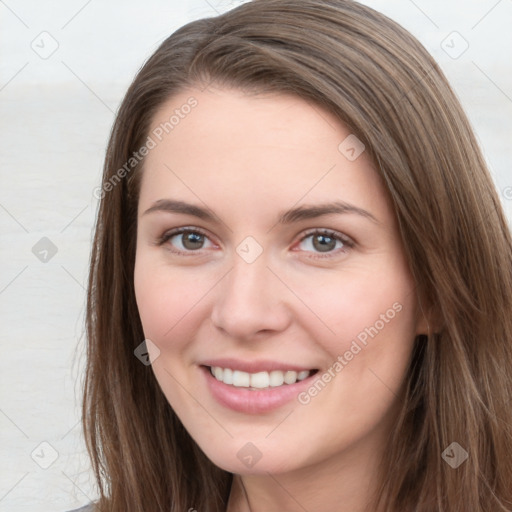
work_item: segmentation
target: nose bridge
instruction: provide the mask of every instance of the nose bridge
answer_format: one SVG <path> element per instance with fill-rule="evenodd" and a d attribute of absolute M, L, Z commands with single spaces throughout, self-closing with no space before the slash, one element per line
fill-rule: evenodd
<path fill-rule="evenodd" d="M 268 279 L 267 273 L 269 273 L 266 260 L 262 257 L 252 263 L 248 263 L 238 256 L 233 259 L 233 267 L 228 279 L 229 285 L 229 289 L 228 293 L 232 294 L 240 299 L 251 299 L 252 294 L 257 299 L 258 292 L 264 290 L 266 282 Z"/>
<path fill-rule="evenodd" d="M 235 337 L 248 337 L 262 330 L 279 330 L 285 328 L 288 320 L 288 313 L 281 300 L 282 296 L 276 288 L 276 278 L 267 266 L 268 262 L 263 253 L 253 261 L 244 258 L 243 254 L 234 254 L 232 268 L 217 291 L 212 313 L 212 319 L 215 325 Z"/>

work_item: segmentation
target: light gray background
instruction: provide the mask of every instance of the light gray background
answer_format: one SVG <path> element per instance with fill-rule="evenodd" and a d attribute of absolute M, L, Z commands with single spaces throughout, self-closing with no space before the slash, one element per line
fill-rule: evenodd
<path fill-rule="evenodd" d="M 0 88 L 1 150 L 0 227 L 1 232 L 0 319 L 2 345 L 0 411 L 2 465 L 0 471 L 0 511 L 63 511 L 86 503 L 96 495 L 81 437 L 79 400 L 83 365 L 83 319 L 86 281 L 93 223 L 98 203 L 91 193 L 99 184 L 106 142 L 115 112 L 134 74 L 165 37 L 189 20 L 219 13 L 243 2 L 226 0 L 149 0 L 142 2 L 83 0 L 45 2 L 0 0 Z M 363 2 L 390 16 L 410 30 L 428 49 L 447 74 L 475 128 L 508 216 L 512 219 L 512 67 L 510 63 L 512 0 L 414 0 L 367 0 Z M 56 255 L 48 254 L 46 263 L 37 257 L 32 248 L 46 236 L 57 248 Z M 58 47 L 52 55 L 47 55 L 57 43 Z"/>

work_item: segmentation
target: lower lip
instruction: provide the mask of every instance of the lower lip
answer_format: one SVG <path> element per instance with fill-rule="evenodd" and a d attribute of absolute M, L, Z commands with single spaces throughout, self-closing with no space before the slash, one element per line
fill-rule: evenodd
<path fill-rule="evenodd" d="M 311 375 L 305 379 L 292 384 L 285 384 L 281 386 L 268 388 L 260 390 L 253 390 L 246 388 L 235 387 L 217 380 L 211 373 L 208 367 L 201 366 L 200 368 L 206 378 L 206 382 L 209 389 L 214 398 L 222 405 L 235 411 L 248 414 L 259 414 L 271 411 L 276 409 L 296 398 L 298 394 L 309 386 L 317 373 Z"/>

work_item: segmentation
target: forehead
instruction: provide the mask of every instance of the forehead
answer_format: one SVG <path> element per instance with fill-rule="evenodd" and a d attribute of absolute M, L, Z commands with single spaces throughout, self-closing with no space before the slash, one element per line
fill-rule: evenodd
<path fill-rule="evenodd" d="M 314 153 L 319 158 L 319 145 L 325 154 L 324 159 L 336 154 L 341 132 L 350 133 L 328 112 L 298 97 L 285 94 L 264 94 L 250 95 L 236 89 L 209 88 L 204 91 L 193 89 L 179 93 L 163 104 L 154 117 L 151 131 L 163 129 L 161 149 L 168 145 L 180 146 L 193 140 L 196 145 L 200 144 L 204 150 L 229 149 L 237 153 L 264 147 L 268 150 L 289 152 L 294 151 Z M 186 107 L 191 103 L 196 103 L 193 108 Z"/>
<path fill-rule="evenodd" d="M 141 208 L 167 195 L 184 199 L 203 200 L 207 204 L 245 208 L 252 208 L 253 212 L 289 206 L 302 200 L 309 202 L 342 199 L 363 202 L 374 207 L 386 208 L 385 191 L 368 155 L 363 151 L 357 159 L 347 158 L 345 140 L 354 146 L 353 135 L 337 118 L 324 109 L 295 96 L 282 94 L 249 95 L 239 90 L 210 88 L 203 91 L 196 89 L 184 91 L 168 100 L 158 111 L 153 120 L 150 133 L 156 144 L 146 157 L 139 202 Z"/>

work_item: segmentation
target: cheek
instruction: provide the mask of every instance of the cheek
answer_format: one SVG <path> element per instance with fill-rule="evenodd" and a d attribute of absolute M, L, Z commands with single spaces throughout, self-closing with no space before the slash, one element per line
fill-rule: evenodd
<path fill-rule="evenodd" d="M 400 327 L 408 331 L 412 328 L 412 322 L 414 307 L 414 285 L 406 269 L 401 266 L 382 265 L 370 267 L 370 271 L 362 271 L 355 269 L 318 279 L 313 283 L 307 277 L 296 281 L 295 291 L 299 297 L 304 297 L 304 303 L 308 306 L 303 315 L 297 315 L 297 319 L 310 331 L 314 331 L 322 339 L 328 341 L 330 348 L 329 352 L 338 354 L 349 348 L 351 341 L 357 338 L 363 343 L 377 331 L 390 331 Z"/>
<path fill-rule="evenodd" d="M 336 335 L 322 338 L 322 342 L 331 359 L 331 391 L 324 395 L 334 400 L 332 392 L 354 413 L 355 417 L 371 422 L 376 421 L 391 405 L 401 386 L 408 366 L 415 337 L 415 313 L 414 288 L 407 279 L 402 279 L 400 274 L 395 274 L 393 283 L 381 281 L 379 286 L 374 282 L 355 290 L 339 300 L 335 307 L 331 305 L 331 310 L 336 309 L 337 320 L 331 322 Z"/>
<path fill-rule="evenodd" d="M 322 398 L 316 399 L 316 390 L 312 389 L 310 396 L 304 396 L 304 403 L 314 399 L 320 409 L 330 403 L 343 403 L 342 410 L 349 410 L 358 421 L 377 422 L 391 405 L 402 384 L 408 366 L 415 337 L 415 304 L 414 283 L 405 266 L 399 263 L 372 267 L 372 271 L 367 274 L 354 271 L 338 275 L 336 279 L 325 280 L 314 287 L 305 283 L 301 291 L 308 300 L 308 304 L 317 315 L 307 314 L 302 317 L 302 327 L 313 335 L 316 342 L 328 356 L 330 362 L 329 367 L 323 374 L 326 390 L 321 392 Z M 341 413 L 340 421 L 348 421 Z M 319 384 L 318 389 L 325 389 Z"/>
<path fill-rule="evenodd" d="M 149 264 L 142 258 L 135 263 L 134 283 L 137 305 L 145 336 L 157 342 L 158 346 L 172 332 L 179 323 L 179 319 L 185 315 L 190 299 L 187 295 L 187 290 L 182 288 L 174 278 L 171 282 L 159 268 Z M 179 288 L 180 294 L 176 293 Z"/>
<path fill-rule="evenodd" d="M 145 336 L 155 342 L 159 347 L 161 351 L 178 351 L 188 344 L 194 335 L 193 330 L 197 328 L 200 316 L 206 314 L 204 310 L 207 301 L 203 300 L 216 282 L 215 276 L 203 275 L 201 279 L 192 269 L 173 270 L 159 262 L 151 261 L 143 256 L 136 261 L 134 276 L 134 284 L 137 305 Z"/>

